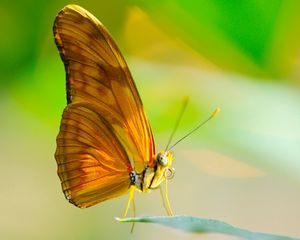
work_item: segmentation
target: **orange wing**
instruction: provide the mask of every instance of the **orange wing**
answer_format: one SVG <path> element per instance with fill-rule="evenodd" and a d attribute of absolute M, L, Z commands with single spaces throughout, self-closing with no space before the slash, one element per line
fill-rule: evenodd
<path fill-rule="evenodd" d="M 133 168 L 137 173 L 141 173 L 146 165 L 153 165 L 155 151 L 151 129 L 143 109 L 142 103 L 131 75 L 123 57 L 107 30 L 94 16 L 81 7 L 74 5 L 67 5 L 56 17 L 53 28 L 55 40 L 65 67 L 67 78 L 67 100 L 68 104 L 64 111 L 59 134 L 57 140 L 57 148 L 55 156 L 58 164 L 58 174 L 61 180 L 64 193 L 71 202 L 80 207 L 87 207 L 104 200 L 124 194 L 130 185 L 129 171 Z"/>
<path fill-rule="evenodd" d="M 96 106 L 86 102 L 69 104 L 64 111 L 61 123 L 60 132 L 57 138 L 57 149 L 55 154 L 58 166 L 58 174 L 61 180 L 63 191 L 66 197 L 70 202 L 79 207 L 88 207 L 105 200 L 111 198 L 121 195 L 127 192 L 131 183 L 128 173 L 131 165 L 124 148 L 116 136 L 110 124 L 99 114 Z"/>

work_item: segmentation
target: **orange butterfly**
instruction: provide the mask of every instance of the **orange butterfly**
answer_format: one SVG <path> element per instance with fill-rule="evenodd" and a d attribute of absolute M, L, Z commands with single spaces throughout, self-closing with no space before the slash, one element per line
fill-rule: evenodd
<path fill-rule="evenodd" d="M 174 159 L 172 153 L 167 150 L 155 154 L 155 147 L 151 129 L 135 84 L 123 56 L 109 33 L 97 18 L 81 7 L 76 5 L 69 5 L 60 11 L 55 20 L 53 30 L 56 44 L 65 67 L 67 84 L 67 105 L 63 112 L 60 129 L 57 139 L 57 147 L 55 155 L 58 166 L 58 173 L 65 196 L 71 203 L 80 208 L 90 207 L 98 203 L 130 192 L 129 199 L 124 213 L 125 217 L 129 207 L 133 200 L 134 191 L 145 192 L 158 188 L 163 181 L 167 184 L 167 180 L 173 176 L 174 172 L 172 165 Z M 166 184 L 165 200 L 163 202 L 168 214 L 172 216 L 172 211 L 169 203 Z"/>

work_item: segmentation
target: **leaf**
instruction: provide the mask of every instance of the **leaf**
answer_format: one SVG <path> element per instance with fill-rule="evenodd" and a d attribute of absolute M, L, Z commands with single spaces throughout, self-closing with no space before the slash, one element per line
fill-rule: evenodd
<path fill-rule="evenodd" d="M 199 233 L 221 233 L 235 236 L 245 238 L 243 239 L 256 240 L 299 240 L 300 238 L 295 238 L 284 236 L 275 235 L 266 233 L 254 232 L 249 230 L 238 228 L 219 220 L 209 219 L 200 218 L 196 217 L 180 215 L 170 217 L 164 216 L 149 216 L 134 218 L 125 218 L 121 219 L 116 217 L 116 220 L 123 223 L 130 222 L 155 223 L 178 229 L 183 230 L 188 232 Z"/>

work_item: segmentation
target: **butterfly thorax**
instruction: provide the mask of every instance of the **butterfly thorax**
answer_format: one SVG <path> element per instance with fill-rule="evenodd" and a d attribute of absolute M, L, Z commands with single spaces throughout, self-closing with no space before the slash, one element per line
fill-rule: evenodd
<path fill-rule="evenodd" d="M 154 166 L 146 166 L 143 171 L 144 172 L 138 173 L 137 174 L 134 170 L 130 173 L 131 183 L 136 187 L 138 191 L 145 192 L 149 191 L 149 190 L 158 188 L 160 185 L 164 180 L 173 178 L 175 172 L 173 167 L 172 169 L 172 165 L 174 158 L 172 153 L 168 151 L 161 151 L 161 152 L 157 154 L 156 159 Z"/>

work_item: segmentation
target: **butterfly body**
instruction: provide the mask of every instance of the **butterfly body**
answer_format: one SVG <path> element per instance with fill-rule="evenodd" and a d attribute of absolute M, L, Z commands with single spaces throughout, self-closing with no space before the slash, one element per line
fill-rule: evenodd
<path fill-rule="evenodd" d="M 174 174 L 174 170 L 171 166 L 174 158 L 172 153 L 170 152 L 163 152 L 163 151 L 158 154 L 157 155 L 156 159 L 155 164 L 154 166 L 146 166 L 143 171 L 144 172 L 137 174 L 135 171 L 131 172 L 131 175 L 132 183 L 138 191 L 143 192 L 147 192 L 150 190 L 158 188 L 163 181 L 167 178 L 168 179 L 172 178 Z M 164 161 L 161 161 L 157 159 L 164 159 Z"/>
<path fill-rule="evenodd" d="M 90 207 L 100 202 L 126 194 L 133 189 L 137 191 L 144 192 L 157 188 L 175 172 L 172 170 L 173 156 L 171 152 L 165 150 L 156 155 L 154 141 L 149 122 L 144 111 L 143 105 L 132 77 L 123 56 L 109 33 L 99 20 L 86 10 L 76 5 L 68 5 L 58 13 L 53 26 L 53 31 L 56 44 L 65 67 L 66 79 L 67 105 L 63 111 L 55 156 L 58 166 L 57 170 L 65 197 L 74 205 L 81 208 Z"/>

